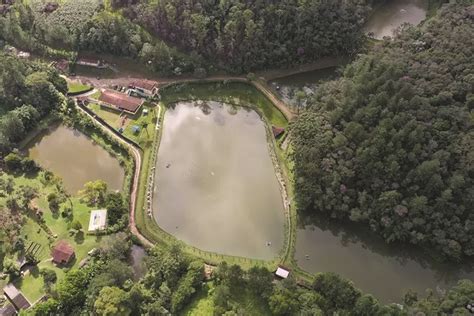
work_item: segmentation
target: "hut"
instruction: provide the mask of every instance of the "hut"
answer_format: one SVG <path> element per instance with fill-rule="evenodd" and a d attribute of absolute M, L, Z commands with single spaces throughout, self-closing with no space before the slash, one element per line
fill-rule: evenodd
<path fill-rule="evenodd" d="M 275 275 L 279 278 L 284 279 L 288 278 L 289 274 L 290 274 L 290 270 L 284 267 L 280 266 L 278 266 L 276 272 L 275 270 Z"/>
<path fill-rule="evenodd" d="M 281 136 L 285 131 L 285 129 L 280 127 L 272 126 L 272 131 L 275 138 L 277 138 Z"/>
<path fill-rule="evenodd" d="M 17 311 L 24 309 L 28 309 L 31 305 L 24 295 L 11 283 L 7 284 L 3 289 L 4 294 L 14 307 Z"/>
<path fill-rule="evenodd" d="M 1 307 L 0 310 L 0 316 L 12 316 L 17 314 L 15 307 L 12 304 L 8 303 Z"/>
<path fill-rule="evenodd" d="M 73 248 L 64 240 L 62 240 L 58 242 L 58 244 L 53 248 L 52 255 L 52 261 L 57 264 L 67 264 L 75 257 L 75 253 Z"/>

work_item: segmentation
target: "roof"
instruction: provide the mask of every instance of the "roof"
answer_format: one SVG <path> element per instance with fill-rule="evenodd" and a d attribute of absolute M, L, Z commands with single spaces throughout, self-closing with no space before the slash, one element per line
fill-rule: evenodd
<path fill-rule="evenodd" d="M 148 80 L 144 79 L 139 79 L 141 80 L 135 80 L 130 82 L 129 86 L 137 88 L 141 88 L 147 90 L 152 90 L 157 86 L 157 82 L 155 81 Z"/>
<path fill-rule="evenodd" d="M 87 63 L 94 64 L 98 64 L 101 62 L 97 59 L 86 58 L 80 57 L 82 58 L 78 58 L 77 62 L 80 63 Z"/>
<path fill-rule="evenodd" d="M 278 276 L 282 278 L 287 278 L 290 272 L 290 271 L 285 269 L 281 267 L 278 267 L 275 273 Z"/>
<path fill-rule="evenodd" d="M 95 210 L 91 211 L 89 226 L 88 230 L 91 231 L 102 230 L 106 228 L 107 216 L 107 211 L 106 209 L 102 209 L 100 210 Z"/>
<path fill-rule="evenodd" d="M 132 97 L 122 93 L 117 92 L 110 90 L 104 90 L 100 96 L 99 101 L 103 102 L 124 110 L 134 113 L 137 111 L 144 102 L 144 100 L 137 98 Z"/>
<path fill-rule="evenodd" d="M 14 306 L 11 304 L 9 303 L 4 306 L 5 307 L 0 308 L 0 316 L 11 316 L 16 315 L 16 310 Z"/>
<path fill-rule="evenodd" d="M 64 240 L 62 240 L 58 242 L 58 243 L 53 249 L 52 253 L 53 259 L 54 262 L 59 263 L 65 263 L 69 262 L 74 255 L 74 249 Z"/>
<path fill-rule="evenodd" d="M 272 126 L 272 131 L 275 138 L 281 135 L 285 130 L 284 128 Z"/>
<path fill-rule="evenodd" d="M 11 283 L 6 286 L 5 286 L 3 290 L 5 294 L 7 297 L 16 308 L 17 309 L 26 309 L 30 307 L 31 305 L 23 294 Z"/>

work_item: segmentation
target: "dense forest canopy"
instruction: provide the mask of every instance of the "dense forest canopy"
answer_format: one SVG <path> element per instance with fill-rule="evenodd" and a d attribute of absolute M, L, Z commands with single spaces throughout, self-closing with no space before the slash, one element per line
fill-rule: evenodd
<path fill-rule="evenodd" d="M 42 118 L 60 105 L 63 98 L 62 93 L 67 92 L 67 86 L 65 80 L 59 76 L 57 72 L 50 68 L 42 65 L 28 62 L 0 52 L 0 152 L 4 153 L 8 151 L 18 142 L 23 139 L 27 132 L 33 129 L 39 121 Z"/>
<path fill-rule="evenodd" d="M 451 258 L 474 255 L 474 133 L 472 112 L 474 108 L 474 47 L 471 42 L 474 31 L 474 6 L 467 4 L 450 4 L 442 8 L 437 16 L 421 27 L 409 27 L 392 41 L 385 41 L 347 67 L 342 78 L 322 86 L 315 97 L 310 101 L 311 107 L 292 125 L 297 199 L 299 207 L 307 213 L 325 213 L 332 217 L 366 223 L 389 242 L 401 241 L 430 247 Z"/>
<path fill-rule="evenodd" d="M 194 52 L 211 60 L 217 61 L 221 68 L 239 72 L 258 68 L 287 66 L 291 64 L 314 61 L 322 56 L 350 54 L 357 50 L 363 39 L 362 27 L 369 8 L 365 1 L 319 1 L 315 0 L 303 1 L 244 1 L 240 0 L 202 1 L 172 0 L 148 1 L 119 1 L 112 1 L 116 7 L 125 6 L 124 15 L 141 24 L 165 40 L 185 50 Z M 137 2 L 137 4 L 130 6 L 130 2 Z"/>

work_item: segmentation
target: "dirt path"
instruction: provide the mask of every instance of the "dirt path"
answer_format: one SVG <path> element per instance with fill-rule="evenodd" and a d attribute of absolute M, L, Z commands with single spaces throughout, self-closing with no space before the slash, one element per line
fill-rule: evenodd
<path fill-rule="evenodd" d="M 134 177 L 132 183 L 132 191 L 130 197 L 130 209 L 129 228 L 133 235 L 140 239 L 144 246 L 149 247 L 153 247 L 154 244 L 141 234 L 138 230 L 136 226 L 135 219 L 135 211 L 138 191 L 139 185 L 139 181 L 142 164 L 142 159 L 140 150 L 126 141 L 110 130 L 108 126 L 106 126 L 100 122 L 93 116 L 91 115 L 79 106 L 77 106 L 81 111 L 101 126 L 104 130 L 130 149 L 133 155 L 135 163 Z M 76 96 L 77 97 L 85 96 L 87 94 Z"/>

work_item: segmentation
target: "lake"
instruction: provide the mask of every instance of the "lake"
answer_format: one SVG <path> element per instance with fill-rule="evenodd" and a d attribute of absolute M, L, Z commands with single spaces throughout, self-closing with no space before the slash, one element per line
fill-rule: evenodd
<path fill-rule="evenodd" d="M 415 290 L 423 297 L 427 288 L 438 289 L 445 289 L 454 284 L 460 279 L 467 278 L 474 280 L 474 271 L 472 266 L 451 264 L 440 264 L 425 256 L 415 249 L 387 244 L 377 236 L 359 227 L 348 226 L 321 219 L 316 219 L 317 224 L 306 226 L 297 230 L 296 252 L 295 257 L 300 267 L 311 273 L 324 272 L 334 272 L 353 281 L 356 287 L 375 296 L 383 303 L 402 302 L 402 297 L 408 288 Z"/>
<path fill-rule="evenodd" d="M 79 131 L 60 125 L 54 125 L 34 138 L 27 146 L 27 153 L 29 157 L 33 159 L 42 167 L 51 171 L 62 178 L 65 188 L 69 193 L 74 194 L 81 190 L 86 182 L 100 179 L 107 183 L 109 190 L 121 190 L 123 186 L 125 171 L 120 165 L 118 160 L 112 156 L 104 149 Z"/>
<path fill-rule="evenodd" d="M 155 218 L 160 227 L 177 238 L 200 249 L 228 255 L 242 256 L 259 259 L 272 259 L 278 255 L 283 246 L 284 234 L 284 208 L 273 164 L 270 157 L 266 137 L 265 126 L 256 111 L 215 102 L 181 102 L 165 112 L 162 137 L 157 158 L 153 207 Z"/>
<path fill-rule="evenodd" d="M 385 36 L 392 36 L 394 31 L 400 27 L 403 23 L 409 23 L 413 25 L 417 25 L 426 18 L 429 0 L 389 0 L 378 6 L 376 6 L 365 27 L 366 33 L 373 33 L 373 37 L 377 39 L 381 39 Z"/>

